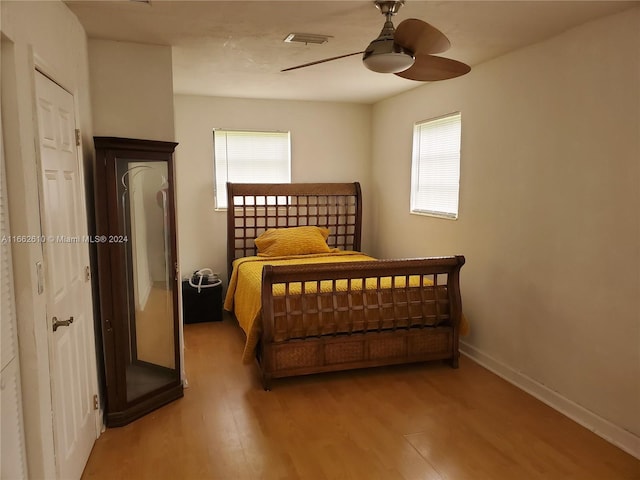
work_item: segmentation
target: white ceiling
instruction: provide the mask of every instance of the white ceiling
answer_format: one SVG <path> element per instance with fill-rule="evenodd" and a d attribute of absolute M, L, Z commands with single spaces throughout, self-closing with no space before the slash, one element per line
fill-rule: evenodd
<path fill-rule="evenodd" d="M 103 1 L 65 1 L 78 17 L 90 38 L 97 38 L 173 46 L 174 89 L 176 93 L 232 97 L 286 99 L 371 103 L 423 84 L 388 74 L 375 73 L 365 69 L 358 55 L 284 73 L 280 69 L 334 56 L 361 51 L 377 36 L 385 20 L 371 0 L 225 1 L 185 1 L 151 0 L 150 4 L 128 1 Z M 637 1 L 438 1 L 408 0 L 394 19 L 394 25 L 407 18 L 417 18 L 428 22 L 442 31 L 451 40 L 452 48 L 442 55 L 474 66 L 508 52 L 540 41 L 596 18 L 639 5 Z M 284 44 L 283 39 L 290 32 L 330 35 L 330 41 L 322 45 Z"/>

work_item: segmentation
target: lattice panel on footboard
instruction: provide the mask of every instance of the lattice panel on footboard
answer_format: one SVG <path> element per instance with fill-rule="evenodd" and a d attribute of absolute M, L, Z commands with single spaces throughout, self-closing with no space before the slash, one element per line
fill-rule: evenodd
<path fill-rule="evenodd" d="M 355 281 L 318 281 L 295 285 L 295 291 L 291 291 L 289 284 L 285 284 L 285 295 L 273 297 L 273 312 L 272 337 L 275 342 L 312 337 L 361 333 L 372 331 L 394 330 L 400 328 L 433 327 L 448 323 L 451 319 L 447 286 L 437 284 L 437 275 L 414 276 L 412 281 L 408 277 L 393 277 L 400 279 L 402 286 L 380 287 L 380 277 L 367 280 L 368 286 L 364 291 L 361 287 L 364 279 Z M 412 282 L 413 286 L 404 287 Z"/>

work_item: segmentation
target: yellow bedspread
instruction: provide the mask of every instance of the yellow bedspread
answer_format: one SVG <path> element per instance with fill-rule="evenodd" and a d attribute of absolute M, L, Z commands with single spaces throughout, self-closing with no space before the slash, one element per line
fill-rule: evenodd
<path fill-rule="evenodd" d="M 324 263 L 370 261 L 376 259 L 359 252 L 345 251 L 335 251 L 331 253 L 281 257 L 246 257 L 238 259 L 233 262 L 233 270 L 224 302 L 224 309 L 234 313 L 239 324 L 246 334 L 246 341 L 242 359 L 244 363 L 251 363 L 255 357 L 255 349 L 261 334 L 261 324 L 260 320 L 261 308 L 261 293 L 262 271 L 265 265 L 317 264 Z M 467 322 L 463 314 L 460 330 L 461 334 L 465 334 L 468 330 Z M 329 291 L 333 286 L 331 281 L 321 283 L 321 291 Z M 284 294 L 284 286 L 275 286 L 274 295 Z M 335 287 L 347 289 L 346 280 L 342 286 L 339 282 Z M 354 281 L 351 288 L 360 288 Z M 281 287 L 282 291 L 278 292 L 278 287 Z"/>

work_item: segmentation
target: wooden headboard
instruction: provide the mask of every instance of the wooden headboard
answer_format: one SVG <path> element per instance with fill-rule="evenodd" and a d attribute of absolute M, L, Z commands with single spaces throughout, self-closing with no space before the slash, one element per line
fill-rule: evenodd
<path fill-rule="evenodd" d="M 362 206 L 360 183 L 302 183 L 280 184 L 249 184 L 227 183 L 227 241 L 228 275 L 232 270 L 232 263 L 236 258 L 257 255 L 254 239 L 267 229 L 313 225 L 329 228 L 330 232 L 327 242 L 330 248 L 360 251 L 361 245 Z"/>

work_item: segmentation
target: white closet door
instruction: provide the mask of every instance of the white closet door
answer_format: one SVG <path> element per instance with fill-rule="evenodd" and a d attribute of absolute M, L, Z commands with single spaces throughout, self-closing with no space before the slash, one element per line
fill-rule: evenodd
<path fill-rule="evenodd" d="M 89 263 L 84 193 L 75 136 L 74 99 L 71 94 L 36 70 L 36 97 L 42 182 L 41 195 L 41 216 L 42 234 L 47 240 L 43 245 L 48 324 L 50 329 L 49 343 L 56 465 L 58 478 L 71 479 L 80 478 L 98 434 L 96 427 L 98 411 L 94 406 L 94 397 L 97 393 L 97 373 L 91 284 L 86 274 Z"/>

